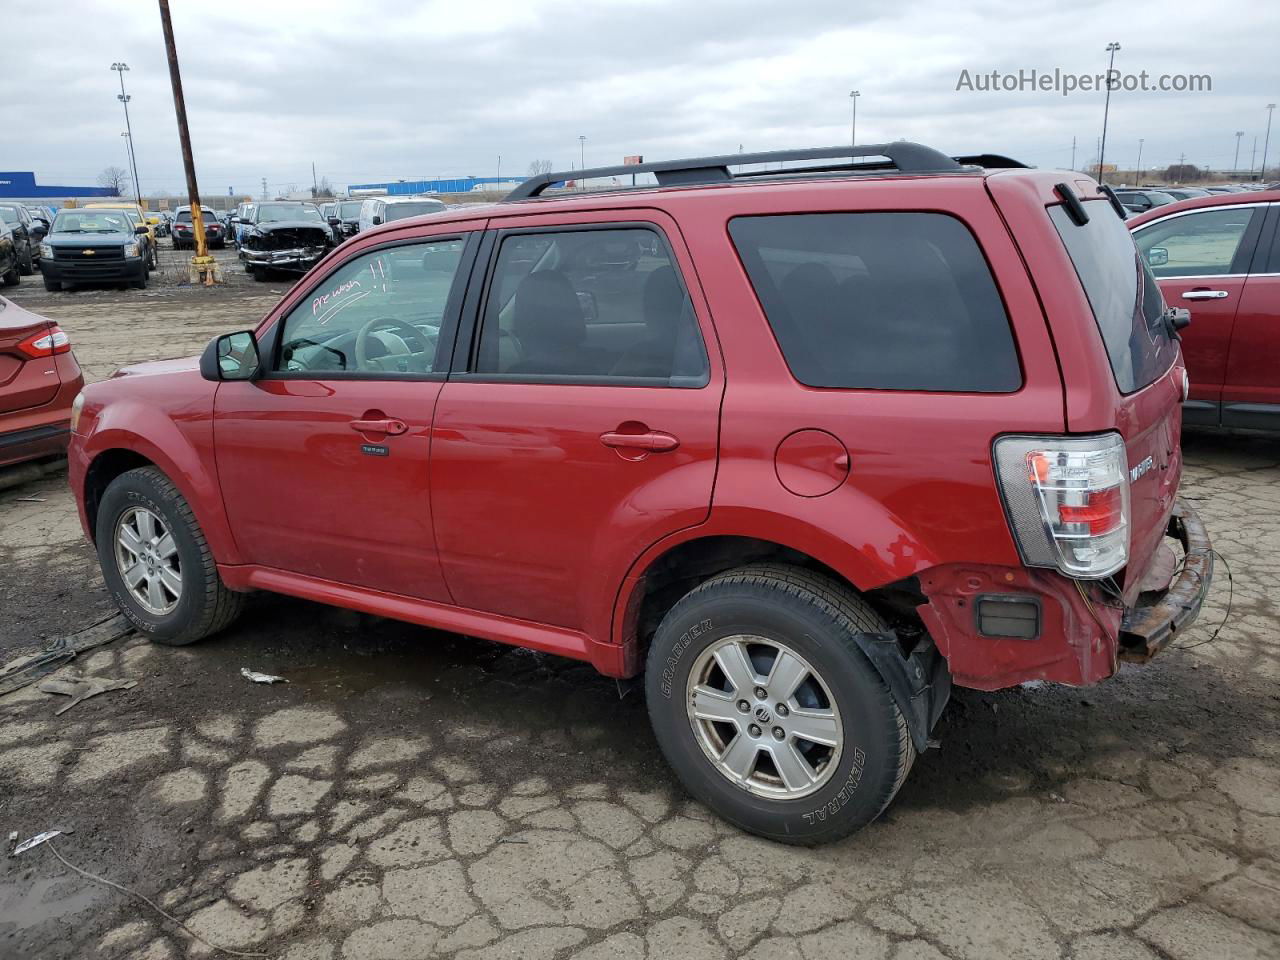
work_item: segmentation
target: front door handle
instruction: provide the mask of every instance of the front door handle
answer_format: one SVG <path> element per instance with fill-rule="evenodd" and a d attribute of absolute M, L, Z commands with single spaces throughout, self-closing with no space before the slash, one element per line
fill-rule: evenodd
<path fill-rule="evenodd" d="M 1224 290 L 1218 290 L 1198 289 L 1185 292 L 1181 295 L 1183 299 L 1195 301 L 1219 299 L 1223 299 L 1229 297 L 1229 292 Z"/>
<path fill-rule="evenodd" d="M 397 435 L 405 433 L 408 429 L 406 424 L 401 420 L 395 419 L 361 419 L 350 422 L 351 429 L 361 433 L 375 433 L 389 435 Z"/>
<path fill-rule="evenodd" d="M 633 434 L 614 432 L 606 432 L 599 437 L 604 446 L 617 449 L 631 449 L 649 452 L 669 452 L 678 448 L 679 440 L 673 435 L 658 431 L 650 431 L 645 433 Z"/>

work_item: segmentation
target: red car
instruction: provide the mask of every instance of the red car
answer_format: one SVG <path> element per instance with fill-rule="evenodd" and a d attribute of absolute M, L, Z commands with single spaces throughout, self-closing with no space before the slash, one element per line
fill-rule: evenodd
<path fill-rule="evenodd" d="M 83 376 L 73 355 L 68 335 L 51 321 L 0 296 L 0 467 L 61 454 L 67 448 L 73 403 L 83 386 Z"/>
<path fill-rule="evenodd" d="M 1191 387 L 1182 415 L 1188 424 L 1280 431 L 1280 230 L 1280 190 L 1212 195 L 1167 205 L 1129 220 L 1136 244 L 1150 266 L 1168 304 L 1189 308 L 1194 323 L 1181 335 Z"/>
<path fill-rule="evenodd" d="M 1089 685 L 1157 652 L 1197 614 L 1212 571 L 1208 537 L 1189 505 L 1178 500 L 1180 411 L 1187 379 L 1168 312 L 1114 205 L 1078 173 L 1032 171 L 997 156 L 956 158 L 906 142 L 659 163 L 534 177 L 501 204 L 409 219 L 359 234 L 320 262 L 255 329 L 216 337 L 201 358 L 138 365 L 89 387 L 71 450 L 70 480 L 114 598 L 139 629 L 161 643 L 187 644 L 231 623 L 250 589 L 285 593 L 588 661 L 609 677 L 643 677 L 654 731 L 669 762 L 694 795 L 743 828 L 787 842 L 820 843 L 867 824 L 891 801 L 956 684 L 990 690 L 1036 679 Z M 559 181 L 632 174 L 655 174 L 658 187 L 543 195 Z"/>

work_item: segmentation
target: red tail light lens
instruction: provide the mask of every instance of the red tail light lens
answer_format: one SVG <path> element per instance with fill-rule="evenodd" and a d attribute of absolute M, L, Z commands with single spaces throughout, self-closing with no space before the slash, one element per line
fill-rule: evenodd
<path fill-rule="evenodd" d="M 68 335 L 57 326 L 53 326 L 43 333 L 38 333 L 24 340 L 17 344 L 17 349 L 30 358 L 35 359 L 48 357 L 69 352 L 72 347 Z"/>

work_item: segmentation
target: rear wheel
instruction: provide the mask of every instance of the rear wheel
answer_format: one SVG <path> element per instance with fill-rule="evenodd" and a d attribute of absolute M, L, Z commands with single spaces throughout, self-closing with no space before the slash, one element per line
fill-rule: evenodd
<path fill-rule="evenodd" d="M 5 286 L 13 286 L 19 284 L 21 279 L 19 266 L 16 258 L 9 270 L 0 277 L 0 282 Z"/>
<path fill-rule="evenodd" d="M 140 632 L 156 642 L 172 645 L 190 644 L 228 626 L 241 613 L 246 595 L 228 590 L 219 577 L 211 551 L 186 500 L 163 472 L 153 466 L 126 471 L 109 484 L 101 499 L 96 524 L 96 545 L 105 582 L 119 608 Z"/>
<path fill-rule="evenodd" d="M 838 839 L 874 820 L 895 796 L 915 758 L 906 723 L 882 678 L 852 638 L 859 632 L 884 632 L 888 626 L 857 594 L 838 582 L 800 567 L 758 563 L 711 578 L 683 598 L 662 620 L 647 657 L 646 694 L 650 718 L 662 752 L 690 792 L 726 819 L 751 832 L 792 844 L 815 844 Z"/>

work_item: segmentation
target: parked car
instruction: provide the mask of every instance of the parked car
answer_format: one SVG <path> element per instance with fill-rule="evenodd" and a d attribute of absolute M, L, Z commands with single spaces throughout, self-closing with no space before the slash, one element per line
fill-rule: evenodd
<path fill-rule="evenodd" d="M 362 201 L 358 219 L 358 233 L 387 222 L 427 214 L 439 213 L 446 210 L 445 204 L 438 199 L 423 197 L 408 197 L 381 196 L 367 198 Z"/>
<path fill-rule="evenodd" d="M 0 203 L 0 218 L 10 227 L 19 258 L 19 267 L 21 275 L 30 275 L 39 267 L 40 251 L 40 242 L 46 232 L 43 223 L 35 220 L 24 205 L 16 203 Z"/>
<path fill-rule="evenodd" d="M 1140 213 L 1158 206 L 1162 206 L 1175 202 L 1175 198 L 1161 190 L 1140 189 L 1127 189 L 1119 188 L 1115 190 L 1117 197 L 1127 210 L 1133 213 Z"/>
<path fill-rule="evenodd" d="M 240 244 L 239 257 L 248 272 L 259 280 L 267 279 L 271 271 L 279 270 L 301 274 L 309 269 L 325 255 L 336 243 L 333 231 L 314 203 L 293 201 L 272 201 L 257 203 L 250 215 L 250 225 Z"/>
<path fill-rule="evenodd" d="M 176 208 L 173 226 L 173 245 L 175 249 L 195 249 L 195 234 L 190 204 Z M 214 210 L 202 205 L 201 211 L 207 246 L 213 248 L 224 248 L 227 241 L 226 229 Z"/>
<path fill-rule="evenodd" d="M 229 239 L 238 247 L 242 241 L 244 235 L 252 225 L 252 214 L 255 204 L 251 202 L 242 202 L 232 211 L 229 223 Z"/>
<path fill-rule="evenodd" d="M 1159 191 L 1171 197 L 1176 201 L 1211 195 L 1208 191 L 1200 188 L 1176 187 L 1159 187 Z"/>
<path fill-rule="evenodd" d="M 140 289 L 147 286 L 148 266 L 145 238 L 147 227 L 133 223 L 126 211 L 110 209 L 68 208 L 60 211 L 55 218 L 52 229 L 41 244 L 40 266 L 46 289 L 52 291 L 86 282 L 129 282 Z"/>
<path fill-rule="evenodd" d="M 359 232 L 360 212 L 363 203 L 363 199 L 343 199 L 338 204 L 336 216 L 339 221 L 335 226 L 341 240 L 355 235 Z"/>
<path fill-rule="evenodd" d="M 199 359 L 140 364 L 88 387 L 70 453 L 70 482 L 112 596 L 140 632 L 164 644 L 189 644 L 232 623 L 251 588 L 285 593 L 585 660 L 610 677 L 642 677 L 658 745 L 691 794 L 735 824 L 780 841 L 812 844 L 842 836 L 875 818 L 894 797 L 956 684 L 990 690 L 1038 679 L 1085 686 L 1156 654 L 1195 617 L 1213 572 L 1209 540 L 1191 505 L 1179 500 L 1181 400 L 1187 380 L 1174 333 L 1186 314 L 1168 312 L 1110 199 L 1076 172 L 1032 170 L 995 156 L 952 158 L 915 143 L 706 158 L 534 177 L 501 204 L 392 224 L 340 245 L 252 329 L 217 336 Z M 660 187 L 541 197 L 555 181 L 632 173 L 655 173 Z M 632 237 L 645 252 L 633 269 L 600 271 L 598 251 Z M 735 165 L 794 164 L 765 177 L 733 175 Z M 867 156 L 884 157 L 870 173 L 834 165 Z"/>
<path fill-rule="evenodd" d="M 42 225 L 47 232 L 52 223 L 53 218 L 53 214 L 49 208 L 41 206 L 27 204 L 26 208 L 32 219 Z"/>
<path fill-rule="evenodd" d="M 1149 265 L 1168 304 L 1189 308 L 1193 322 L 1181 335 L 1191 387 L 1182 415 L 1187 424 L 1280 431 L 1280 238 L 1276 237 L 1280 214 L 1280 191 L 1214 194 L 1154 210 L 1129 222 L 1137 246 Z"/>
<path fill-rule="evenodd" d="M 12 229 L 6 221 L 0 218 L 0 285 L 11 286 L 19 284 L 21 279 L 21 263 L 17 245 Z"/>
<path fill-rule="evenodd" d="M 1217 185 L 1204 188 L 1209 194 L 1234 194 L 1247 192 L 1248 188 L 1243 186 L 1235 185 Z"/>
<path fill-rule="evenodd" d="M 83 386 L 83 376 L 72 352 L 69 337 L 53 321 L 29 311 L 0 296 L 0 468 L 26 461 L 62 455 L 67 447 L 73 403 Z"/>
<path fill-rule="evenodd" d="M 101 209 L 118 210 L 124 212 L 134 227 L 141 226 L 145 228 L 144 232 L 138 233 L 139 242 L 142 246 L 148 270 L 154 270 L 158 265 L 158 239 L 155 225 L 150 223 L 142 207 L 134 202 L 94 202 L 85 204 L 84 209 Z"/>

